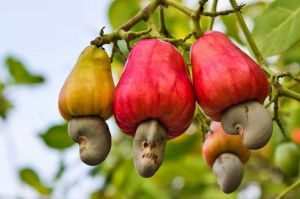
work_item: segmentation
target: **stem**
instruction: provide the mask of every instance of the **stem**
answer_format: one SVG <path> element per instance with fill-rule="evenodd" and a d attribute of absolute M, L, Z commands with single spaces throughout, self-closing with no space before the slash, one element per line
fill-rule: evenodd
<path fill-rule="evenodd" d="M 121 29 L 127 31 L 131 29 L 134 25 L 143 20 L 146 21 L 147 21 L 152 14 L 156 9 L 158 6 L 160 2 L 159 0 L 152 0 L 145 8 L 137 13 L 134 17 L 129 20 L 118 29 Z"/>
<path fill-rule="evenodd" d="M 239 23 L 246 38 L 246 39 L 250 46 L 251 50 L 254 55 L 256 59 L 260 64 L 264 63 L 264 60 L 251 34 L 249 30 L 241 13 L 241 11 L 237 10 L 236 15 Z M 230 2 L 233 8 L 236 9 L 238 6 L 236 0 L 230 0 Z"/>
<path fill-rule="evenodd" d="M 276 199 L 283 199 L 284 197 L 285 196 L 291 191 L 296 188 L 296 187 L 300 185 L 300 180 L 297 181 L 290 186 L 286 189 L 278 196 L 277 195 Z"/>
<path fill-rule="evenodd" d="M 281 86 L 281 87 L 276 89 L 278 89 L 279 96 L 283 96 L 291 98 L 300 102 L 300 94 L 294 91 Z"/>
<path fill-rule="evenodd" d="M 240 5 L 239 5 L 235 8 L 231 10 L 227 10 L 215 12 L 204 12 L 200 15 L 210 17 L 224 16 L 228 15 L 232 13 L 234 13 L 241 10 L 241 9 L 246 5 L 242 4 Z"/>
<path fill-rule="evenodd" d="M 194 15 L 194 11 L 191 9 L 185 6 L 184 6 L 178 2 L 173 0 L 162 0 L 163 4 L 170 6 L 171 6 L 177 9 L 189 17 L 192 17 Z"/>
<path fill-rule="evenodd" d="M 160 28 L 159 32 L 165 36 L 165 37 L 172 38 L 172 36 L 169 32 L 166 26 L 165 21 L 164 9 L 163 6 L 160 6 L 159 12 L 160 16 L 159 14 L 160 22 Z"/>
<path fill-rule="evenodd" d="M 213 0 L 212 7 L 211 8 L 211 12 L 214 13 L 215 13 L 217 6 L 218 0 Z M 211 18 L 210 19 L 208 27 L 208 30 L 212 30 L 214 22 L 215 17 L 213 17 Z"/>

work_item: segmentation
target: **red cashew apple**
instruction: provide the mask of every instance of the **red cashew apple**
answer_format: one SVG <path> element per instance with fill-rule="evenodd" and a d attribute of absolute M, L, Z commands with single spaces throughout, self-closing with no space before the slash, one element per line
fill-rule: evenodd
<path fill-rule="evenodd" d="M 269 92 L 269 83 L 267 78 L 263 71 L 257 63 L 240 49 L 223 33 L 215 31 L 211 31 L 206 33 L 195 42 L 191 49 L 191 59 L 193 75 L 193 81 L 196 94 L 197 100 L 204 114 L 214 121 L 221 121 L 222 126 L 227 133 L 232 134 L 240 134 L 243 138 L 243 142 L 249 149 L 257 149 L 263 147 L 270 139 L 272 132 L 272 122 L 270 114 L 262 105 Z"/>
<path fill-rule="evenodd" d="M 208 166 L 212 168 L 214 173 L 217 177 L 217 181 L 222 191 L 226 193 L 230 193 L 236 190 L 239 186 L 242 180 L 244 172 L 243 163 L 246 163 L 249 158 L 250 154 L 250 150 L 242 144 L 242 140 L 240 135 L 230 135 L 225 132 L 219 122 L 212 122 L 211 127 L 211 132 L 208 133 L 205 141 L 203 145 L 202 151 L 203 157 Z"/>
<path fill-rule="evenodd" d="M 133 146 L 133 157 L 135 166 L 139 174 L 144 177 L 151 177 L 157 170 L 161 164 L 167 139 L 171 139 L 181 134 L 190 126 L 194 112 L 195 106 L 195 100 L 192 85 L 187 72 L 187 67 L 181 54 L 174 46 L 169 43 L 156 39 L 145 39 L 140 41 L 132 48 L 125 66 L 125 69 L 116 88 L 113 102 L 113 106 L 115 118 L 118 125 L 124 133 L 134 137 Z"/>

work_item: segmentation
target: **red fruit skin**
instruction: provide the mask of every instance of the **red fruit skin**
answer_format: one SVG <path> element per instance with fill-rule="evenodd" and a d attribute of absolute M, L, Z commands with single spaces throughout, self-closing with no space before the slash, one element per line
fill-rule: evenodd
<path fill-rule="evenodd" d="M 211 132 L 208 132 L 207 136 L 204 143 L 202 147 L 202 154 L 205 161 L 208 166 L 212 167 L 216 159 L 223 153 L 230 153 L 234 154 L 240 158 L 241 162 L 246 163 L 250 157 L 251 151 L 242 143 L 242 139 L 240 135 L 232 135 L 225 133 L 221 125 L 221 123 L 217 122 L 212 122 L 211 125 Z"/>
<path fill-rule="evenodd" d="M 193 82 L 198 103 L 203 111 L 211 120 L 220 121 L 221 114 L 225 109 L 237 104 L 247 101 L 254 100 L 263 103 L 269 92 L 269 83 L 266 75 L 257 63 L 240 49 L 223 33 L 215 31 L 211 31 L 206 33 L 193 44 L 191 50 L 191 58 L 193 77 Z"/>
<path fill-rule="evenodd" d="M 134 136 L 137 127 L 139 123 L 148 119 L 157 119 L 164 127 L 167 131 L 168 140 L 181 134 L 190 126 L 193 116 L 195 108 L 195 99 L 191 82 L 187 73 L 187 67 L 181 54 L 172 44 L 156 39 L 146 39 L 140 41 L 132 48 L 125 66 L 125 69 L 115 91 L 113 105 L 115 119 L 118 125 L 124 133 Z"/>

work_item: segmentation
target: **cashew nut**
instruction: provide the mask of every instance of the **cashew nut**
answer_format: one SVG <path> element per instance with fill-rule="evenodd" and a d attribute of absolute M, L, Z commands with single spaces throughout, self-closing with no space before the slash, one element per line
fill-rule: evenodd
<path fill-rule="evenodd" d="M 243 178 L 244 172 L 244 168 L 242 163 L 239 158 L 235 155 L 231 153 L 223 153 L 216 159 L 213 165 L 213 171 L 214 173 L 217 177 L 217 182 L 221 189 L 224 193 L 230 193 L 236 190 L 239 186 L 240 185 Z"/>
<path fill-rule="evenodd" d="M 158 169 L 162 163 L 165 149 L 166 145 L 166 131 L 158 121 L 153 119 L 140 123 L 136 131 L 133 143 L 133 157 L 134 165 L 139 174 L 143 177 L 147 178 L 153 176 Z"/>
<path fill-rule="evenodd" d="M 267 144 L 271 137 L 272 133 L 272 120 L 270 115 L 266 109 L 257 101 L 251 101 L 243 103 L 234 106 L 224 111 L 221 117 L 221 123 L 223 128 L 227 133 L 232 134 L 241 134 L 244 145 L 251 149 L 257 149 L 261 148 Z"/>
<path fill-rule="evenodd" d="M 70 120 L 68 127 L 69 136 L 76 142 L 79 143 L 80 151 L 80 157 L 82 161 L 86 164 L 93 166 L 97 165 L 105 160 L 110 151 L 111 147 L 111 137 L 108 126 L 102 118 L 94 116 L 89 116 L 85 117 L 77 117 Z"/>

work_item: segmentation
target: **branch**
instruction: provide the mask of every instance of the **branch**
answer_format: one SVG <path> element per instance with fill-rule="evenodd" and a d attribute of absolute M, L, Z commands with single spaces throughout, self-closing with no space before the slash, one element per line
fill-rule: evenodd
<path fill-rule="evenodd" d="M 279 117 L 279 95 L 276 95 L 276 97 L 274 101 L 274 114 L 273 119 L 276 123 L 282 133 L 285 138 L 286 136 L 285 130 L 281 121 Z"/>
<path fill-rule="evenodd" d="M 152 0 L 145 8 L 137 13 L 134 17 L 129 20 L 118 29 L 121 29 L 127 31 L 131 29 L 134 25 L 143 20 L 143 21 L 147 21 L 152 14 L 156 9 L 160 3 L 160 1 L 158 0 Z"/>
<path fill-rule="evenodd" d="M 213 9 L 217 9 L 213 7 L 212 6 L 212 10 L 210 12 L 203 12 L 202 16 L 203 15 L 204 16 L 208 16 L 214 18 L 214 17 L 228 15 L 232 13 L 241 12 L 241 10 L 245 5 L 246 4 L 242 4 L 240 5 L 239 5 L 233 9 L 232 10 L 228 10 L 222 11 L 217 12 L 214 10 Z M 214 4 L 213 6 L 215 6 Z"/>
<path fill-rule="evenodd" d="M 279 195 L 275 198 L 277 199 L 283 199 L 287 194 L 298 186 L 300 185 L 300 180 L 299 180 L 295 182 L 285 190 Z"/>
<path fill-rule="evenodd" d="M 278 93 L 279 96 L 283 96 L 291 98 L 300 102 L 300 94 L 294 91 L 284 87 L 278 82 L 277 81 L 274 85 L 275 88 L 277 89 Z"/>
<path fill-rule="evenodd" d="M 211 13 L 215 13 L 216 11 L 218 0 L 213 0 L 212 6 L 211 9 Z M 208 30 L 212 30 L 214 22 L 215 17 L 214 16 L 211 18 L 210 19 L 208 27 Z"/>
<path fill-rule="evenodd" d="M 160 22 L 160 28 L 159 32 L 165 36 L 166 37 L 173 38 L 173 37 L 168 30 L 165 23 L 164 9 L 163 6 L 160 6 L 159 12 L 160 16 L 159 14 Z"/>

